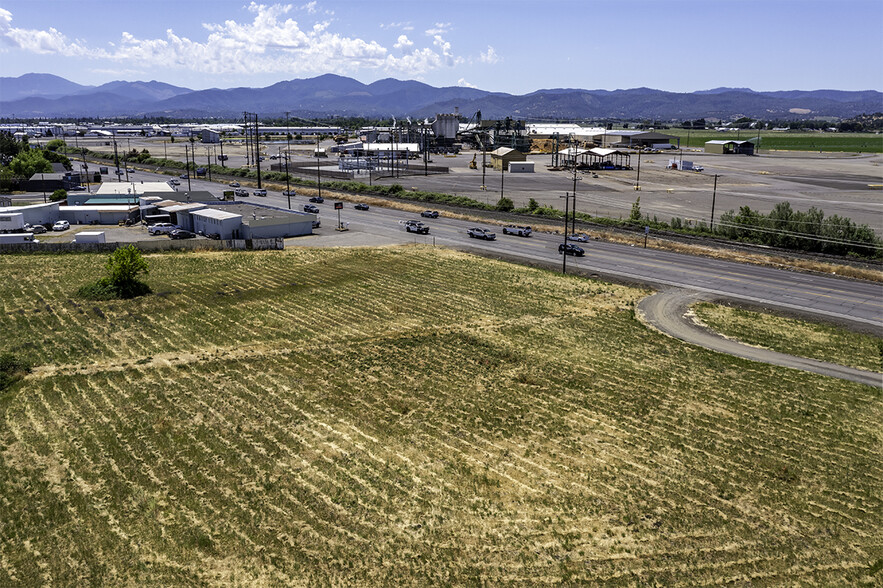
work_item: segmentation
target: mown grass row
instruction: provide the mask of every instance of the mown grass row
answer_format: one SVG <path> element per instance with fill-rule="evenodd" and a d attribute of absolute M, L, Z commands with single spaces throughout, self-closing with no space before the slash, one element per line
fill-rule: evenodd
<path fill-rule="evenodd" d="M 417 585 L 601 583 L 605 584 L 854 583 L 865 580 L 880 551 L 878 538 L 883 480 L 879 425 L 882 414 L 878 390 L 726 357 L 678 343 L 645 329 L 633 316 L 633 305 L 645 292 L 438 250 L 411 248 L 149 256 L 153 295 L 141 301 L 94 303 L 87 312 L 61 314 L 49 346 L 30 338 L 35 372 L 0 398 L 0 540 L 0 584 Z M 37 327 L 25 320 L 68 305 L 69 293 L 99 265 L 89 255 L 0 258 L 6 272 L 43 269 L 29 284 L 0 284 L 0 329 Z M 28 353 L 28 347 L 3 338 L 0 352 Z"/>

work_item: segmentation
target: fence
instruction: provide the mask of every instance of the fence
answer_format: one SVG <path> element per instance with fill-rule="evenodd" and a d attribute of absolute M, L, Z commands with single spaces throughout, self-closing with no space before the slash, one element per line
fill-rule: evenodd
<path fill-rule="evenodd" d="M 54 253 L 77 252 L 111 252 L 119 247 L 133 244 L 142 251 L 195 250 L 280 250 L 284 249 L 284 238 L 267 238 L 246 240 L 242 239 L 222 240 L 209 240 L 205 239 L 165 241 L 160 240 L 142 241 L 131 243 L 119 242 L 105 243 L 32 243 L 0 244 L 0 254 L 11 253 Z"/>

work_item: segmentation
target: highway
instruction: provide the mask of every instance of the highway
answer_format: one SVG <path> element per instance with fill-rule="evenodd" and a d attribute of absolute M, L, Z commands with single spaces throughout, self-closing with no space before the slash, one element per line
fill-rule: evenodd
<path fill-rule="evenodd" d="M 592 241 L 581 245 L 586 251 L 585 258 L 567 257 L 567 268 L 572 271 L 656 286 L 673 286 L 716 295 L 721 297 L 808 314 L 823 316 L 833 320 L 857 322 L 883 333 L 883 284 L 844 279 L 831 276 L 793 272 L 775 268 L 752 265 L 601 241 Z M 562 257 L 557 249 L 562 240 L 561 236 L 538 232 L 527 238 L 503 235 L 500 227 L 453 219 L 422 219 L 432 228 L 429 236 L 408 235 L 398 224 L 398 220 L 418 217 L 393 210 L 372 207 L 371 211 L 357 213 L 347 204 L 346 216 L 353 231 L 387 234 L 391 231 L 399 231 L 405 236 L 404 241 L 430 242 L 436 245 L 470 249 L 479 253 L 546 265 L 552 263 L 561 268 Z M 471 226 L 483 226 L 495 231 L 498 240 L 490 242 L 470 239 L 464 231 Z M 322 210 L 323 219 L 337 221 L 327 199 Z"/>
<path fill-rule="evenodd" d="M 583 258 L 567 257 L 568 270 L 615 281 L 626 281 L 660 287 L 678 287 L 711 294 L 718 297 L 856 325 L 883 336 L 883 284 L 840 278 L 836 276 L 805 273 L 601 241 L 592 241 L 583 245 L 587 253 Z M 432 229 L 428 236 L 406 233 L 398 221 L 420 217 L 416 214 L 374 206 L 368 211 L 354 211 L 352 202 L 345 202 L 341 220 L 350 224 L 346 237 L 335 231 L 337 216 L 331 198 L 319 205 L 323 226 L 317 232 L 318 237 L 289 240 L 289 245 L 306 245 L 383 244 L 419 242 L 470 250 L 477 253 L 539 265 L 561 267 L 562 256 L 557 251 L 562 236 L 536 232 L 529 238 L 502 235 L 502 227 L 451 218 L 421 219 Z M 490 242 L 470 239 L 465 232 L 471 226 L 483 226 L 496 232 L 498 240 Z M 251 196 L 244 200 L 287 208 L 289 199 L 279 192 L 269 191 L 266 199 Z M 226 186 L 213 181 L 191 180 L 193 190 L 207 190 L 219 194 Z M 155 181 L 169 177 L 137 171 L 133 176 L 136 180 Z M 293 210 L 301 210 L 308 200 L 304 195 L 291 198 Z M 181 180 L 180 191 L 186 187 L 186 180 Z"/>

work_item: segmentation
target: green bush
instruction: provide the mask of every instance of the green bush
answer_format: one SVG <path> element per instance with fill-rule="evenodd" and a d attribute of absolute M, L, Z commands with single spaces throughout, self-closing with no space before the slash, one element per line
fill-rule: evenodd
<path fill-rule="evenodd" d="M 108 259 L 105 267 L 107 275 L 96 282 L 82 286 L 76 293 L 81 297 L 96 300 L 121 299 L 128 299 L 151 293 L 150 287 L 139 279 L 140 274 L 148 274 L 148 266 L 141 253 L 133 244 L 115 250 Z"/>
<path fill-rule="evenodd" d="M 515 207 L 513 201 L 509 198 L 505 197 L 501 197 L 496 204 L 496 210 L 504 212 L 508 212 L 513 211 Z"/>
<path fill-rule="evenodd" d="M 67 191 L 63 189 L 59 189 L 54 191 L 50 197 L 50 201 L 54 202 L 66 200 L 67 196 Z"/>
<path fill-rule="evenodd" d="M 11 353 L 5 353 L 0 356 L 0 391 L 4 391 L 17 381 L 32 370 L 29 363 Z"/>

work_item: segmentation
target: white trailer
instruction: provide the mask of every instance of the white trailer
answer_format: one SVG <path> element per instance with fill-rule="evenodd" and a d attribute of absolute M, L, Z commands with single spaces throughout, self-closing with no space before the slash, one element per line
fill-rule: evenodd
<path fill-rule="evenodd" d="M 35 239 L 33 233 L 11 233 L 9 234 L 0 234 L 0 245 L 10 244 L 33 243 L 39 243 L 39 240 Z"/>
<path fill-rule="evenodd" d="M 4 213 L 0 215 L 0 232 L 5 232 L 22 231 L 24 228 L 25 222 L 23 213 Z"/>
<path fill-rule="evenodd" d="M 75 243 L 105 243 L 106 241 L 104 231 L 83 231 L 75 235 Z"/>

